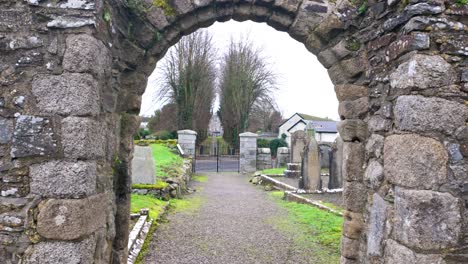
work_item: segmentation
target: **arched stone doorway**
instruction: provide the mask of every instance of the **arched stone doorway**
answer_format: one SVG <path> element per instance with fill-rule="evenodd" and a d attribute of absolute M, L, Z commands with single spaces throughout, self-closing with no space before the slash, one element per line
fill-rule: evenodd
<path fill-rule="evenodd" d="M 339 111 L 342 119 L 338 128 L 344 143 L 345 219 L 342 241 L 342 263 L 393 263 L 466 262 L 466 234 L 468 219 L 465 212 L 467 192 L 467 109 L 466 104 L 468 73 L 466 61 L 467 7 L 443 0 L 425 1 L 308 1 L 258 0 L 246 1 L 202 0 L 190 1 L 110 0 L 104 1 L 82 0 L 29 0 L 25 1 L 0 1 L 0 86 L 0 168 L 1 172 L 0 233 L 2 263 L 16 263 L 22 259 L 26 263 L 93 263 L 126 263 L 130 183 L 129 168 L 133 146 L 132 135 L 138 125 L 138 114 L 147 79 L 159 58 L 182 36 L 218 21 L 233 19 L 264 22 L 278 30 L 285 31 L 315 54 L 328 70 L 340 103 Z"/>

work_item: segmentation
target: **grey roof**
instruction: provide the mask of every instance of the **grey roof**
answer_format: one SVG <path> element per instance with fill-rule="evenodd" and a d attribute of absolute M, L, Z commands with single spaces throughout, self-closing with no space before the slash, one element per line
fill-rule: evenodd
<path fill-rule="evenodd" d="M 337 122 L 335 121 L 322 121 L 304 120 L 308 123 L 312 123 L 312 125 L 315 131 L 320 132 L 337 133 Z"/>

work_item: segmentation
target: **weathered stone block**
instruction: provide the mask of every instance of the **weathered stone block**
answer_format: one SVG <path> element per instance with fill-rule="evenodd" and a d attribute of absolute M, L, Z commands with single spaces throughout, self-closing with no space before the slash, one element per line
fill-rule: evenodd
<path fill-rule="evenodd" d="M 370 213 L 370 218 L 368 238 L 367 245 L 367 256 L 382 256 L 383 245 L 385 229 L 385 224 L 387 217 L 386 218 L 387 205 L 385 201 L 376 193 L 373 196 L 373 201 Z"/>
<path fill-rule="evenodd" d="M 0 144 L 5 144 L 9 143 L 12 137 L 13 133 L 13 120 L 11 120 L 4 118 L 0 117 Z"/>
<path fill-rule="evenodd" d="M 335 85 L 335 91 L 338 101 L 342 102 L 343 101 L 351 101 L 356 100 L 362 97 L 367 97 L 368 95 L 368 88 L 365 86 L 361 86 L 350 84 L 341 84 L 339 85 Z"/>
<path fill-rule="evenodd" d="M 390 75 L 390 84 L 393 89 L 404 89 L 409 88 L 422 89 L 442 87 L 452 84 L 456 75 L 450 64 L 445 61 L 441 56 L 431 56 L 419 54 L 415 54 L 410 60 L 399 65 L 397 69 Z"/>
<path fill-rule="evenodd" d="M 454 197 L 450 194 L 431 191 L 419 190 L 405 190 L 400 188 L 396 188 L 395 195 L 395 211 L 394 236 L 397 241 L 411 248 L 422 250 L 441 250 L 456 245 L 461 234 L 462 226 L 462 219 L 461 212 L 462 204 L 461 200 Z"/>
<path fill-rule="evenodd" d="M 368 131 L 367 130 L 367 126 L 365 122 L 361 120 L 355 119 L 347 119 L 349 120 L 345 120 L 338 123 L 337 128 L 341 137 L 342 137 L 343 141 L 348 142 L 356 141 L 363 142 L 366 140 Z"/>
<path fill-rule="evenodd" d="M 382 181 L 384 178 L 384 174 L 383 167 L 378 161 L 374 160 L 370 160 L 367 168 L 364 175 L 364 179 L 367 185 L 374 189 L 377 189 L 380 185 Z"/>
<path fill-rule="evenodd" d="M 106 140 L 104 134 L 101 124 L 97 121 L 89 118 L 73 117 L 68 117 L 62 120 L 62 142 L 65 157 L 77 159 L 94 159 L 103 157 L 105 154 L 105 144 Z"/>
<path fill-rule="evenodd" d="M 401 130 L 419 132 L 430 132 L 434 131 L 451 134 L 459 127 L 463 126 L 468 115 L 468 108 L 464 105 L 451 101 L 439 98 L 428 98 L 421 96 L 412 96 L 402 96 L 398 97 L 394 110 L 395 119 L 397 128 Z"/>
<path fill-rule="evenodd" d="M 57 161 L 51 161 L 40 164 L 35 164 L 30 166 L 30 173 L 31 181 L 30 183 L 31 193 L 43 196 L 44 197 L 52 197 L 56 198 L 65 197 L 71 197 L 76 198 L 94 194 L 96 190 L 96 178 L 97 170 L 95 162 L 87 162 L 79 161 L 75 162 Z"/>
<path fill-rule="evenodd" d="M 11 151 L 11 157 L 45 156 L 53 154 L 56 150 L 55 140 L 53 138 L 53 132 L 49 125 L 49 120 L 42 118 L 43 117 L 27 116 L 22 115 L 17 118 L 16 123 Z"/>
<path fill-rule="evenodd" d="M 379 158 L 382 156 L 384 144 L 384 137 L 380 135 L 376 134 L 372 134 L 369 138 L 366 144 L 366 152 L 372 156 Z"/>
<path fill-rule="evenodd" d="M 341 101 L 339 104 L 338 112 L 342 120 L 343 119 L 358 119 L 364 117 L 368 110 L 368 98 L 366 97 L 361 97 L 361 98 L 351 101 Z"/>
<path fill-rule="evenodd" d="M 82 199 L 62 200 L 51 199 L 39 206 L 39 212 L 37 220 L 37 230 L 40 235 L 48 239 L 65 240 L 74 240 L 91 234 L 100 228 L 106 227 L 107 214 L 110 209 L 110 200 L 106 193 L 97 195 Z"/>
<path fill-rule="evenodd" d="M 362 212 L 366 203 L 367 195 L 367 191 L 365 187 L 362 183 L 358 182 L 352 182 L 344 181 L 343 197 L 346 210 L 348 210 L 354 212 Z"/>
<path fill-rule="evenodd" d="M 321 23 L 330 12 L 328 4 L 324 2 L 304 1 L 299 8 L 297 12 L 296 19 L 290 28 L 288 33 L 294 38 L 300 40 L 305 40 L 310 33 Z"/>
<path fill-rule="evenodd" d="M 383 117 L 379 115 L 374 115 L 369 119 L 368 124 L 368 128 L 370 132 L 382 132 L 389 131 L 391 127 L 392 123 L 392 121 Z"/>
<path fill-rule="evenodd" d="M 77 242 L 59 242 L 47 241 L 39 243 L 31 247 L 32 253 L 26 258 L 25 263 L 28 264 L 58 263 L 77 264 L 90 264 L 94 263 L 94 251 L 96 247 L 96 242 L 93 237 Z"/>
<path fill-rule="evenodd" d="M 344 235 L 352 239 L 357 239 L 359 238 L 364 227 L 364 222 L 363 217 L 361 213 L 356 213 L 349 211 L 345 211 L 343 215 L 343 235 Z"/>
<path fill-rule="evenodd" d="M 70 72 L 85 73 L 94 73 L 98 78 L 102 78 L 106 71 L 109 72 L 112 65 L 112 59 L 106 46 L 100 41 L 90 35 L 84 34 L 80 34 L 78 35 L 69 35 L 66 40 L 66 50 L 64 55 L 63 64 L 63 69 Z"/>
<path fill-rule="evenodd" d="M 419 50 L 428 49 L 430 46 L 430 38 L 428 34 L 419 32 L 414 34 L 409 35 L 405 35 L 401 37 L 396 41 L 390 44 L 387 50 L 387 55 L 390 60 L 394 60 L 402 54 L 409 51 L 415 50 Z"/>
<path fill-rule="evenodd" d="M 343 170 L 342 168 L 343 178 L 347 181 L 362 181 L 364 172 L 363 166 L 364 162 L 364 147 L 362 143 L 357 143 L 345 142 L 343 145 Z"/>
<path fill-rule="evenodd" d="M 426 254 L 420 254 L 416 253 L 410 249 L 397 243 L 396 241 L 390 239 L 386 241 L 385 258 L 385 263 L 388 264 L 416 263 L 434 264 L 445 263 L 445 262 L 440 255 L 430 254 L 424 255 Z"/>
<path fill-rule="evenodd" d="M 414 135 L 393 135 L 386 138 L 384 148 L 384 170 L 385 176 L 389 182 L 401 186 L 416 188 L 430 189 L 446 182 L 447 178 L 447 169 L 448 155 L 442 143 L 430 138 Z"/>
<path fill-rule="evenodd" d="M 341 239 L 341 255 L 346 258 L 351 259 L 355 259 L 358 257 L 359 251 L 359 240 L 356 240 L 345 237 L 347 236 L 342 236 Z"/>
<path fill-rule="evenodd" d="M 61 75 L 37 75 L 32 82 L 32 91 L 37 100 L 37 104 L 41 112 L 45 114 L 78 115 L 94 115 L 98 114 L 100 110 L 99 87 L 97 81 L 89 74 L 69 73 L 65 73 Z"/>

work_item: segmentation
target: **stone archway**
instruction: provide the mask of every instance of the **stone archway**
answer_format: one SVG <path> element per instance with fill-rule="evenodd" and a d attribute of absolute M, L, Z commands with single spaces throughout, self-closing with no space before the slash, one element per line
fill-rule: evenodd
<path fill-rule="evenodd" d="M 126 263 L 130 183 L 129 168 L 133 148 L 132 135 L 138 124 L 138 114 L 147 79 L 156 62 L 181 36 L 212 23 L 231 19 L 264 22 L 303 43 L 328 70 L 340 102 L 339 113 L 342 119 L 338 128 L 344 142 L 345 218 L 342 240 L 342 263 L 423 263 L 445 261 L 449 263 L 466 262 L 466 240 L 468 219 L 466 215 L 468 130 L 466 101 L 468 76 L 466 57 L 467 7 L 441 0 L 423 1 L 349 2 L 277 0 L 228 1 L 220 0 L 174 0 L 170 1 L 124 0 L 29 0 L 25 1 L 0 1 L 0 129 L 0 171 L 1 175 L 0 228 L 0 256 L 4 263 L 41 263 L 45 262 Z"/>

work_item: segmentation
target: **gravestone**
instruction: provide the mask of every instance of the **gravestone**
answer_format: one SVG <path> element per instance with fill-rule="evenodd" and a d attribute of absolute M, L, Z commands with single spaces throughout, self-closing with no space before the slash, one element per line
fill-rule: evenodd
<path fill-rule="evenodd" d="M 132 161 L 132 184 L 154 184 L 156 181 L 156 177 L 155 162 L 152 155 L 151 147 L 145 146 L 134 146 L 134 155 Z"/>
<path fill-rule="evenodd" d="M 289 163 L 290 156 L 289 149 L 288 147 L 281 147 L 277 149 L 277 167 L 286 167 L 287 163 Z"/>
<path fill-rule="evenodd" d="M 319 149 L 317 141 L 315 139 L 315 132 L 311 127 L 307 132 L 308 140 L 307 144 L 304 148 L 304 150 L 302 153 L 301 179 L 299 185 L 300 189 L 311 190 L 320 190 L 321 188 L 320 166 L 319 155 Z"/>
<path fill-rule="evenodd" d="M 307 135 L 305 131 L 299 130 L 292 133 L 291 140 L 291 149 L 290 153 L 291 157 L 291 163 L 299 163 L 299 165 L 302 161 L 301 153 L 302 153 L 306 144 L 307 140 Z"/>
<path fill-rule="evenodd" d="M 343 150 L 343 142 L 340 136 L 335 141 L 333 145 L 330 157 L 330 172 L 328 188 L 331 189 L 343 188 L 342 172 Z"/>
<path fill-rule="evenodd" d="M 320 167 L 323 168 L 330 168 L 330 155 L 332 148 L 330 145 L 321 143 L 319 144 L 320 158 Z"/>

